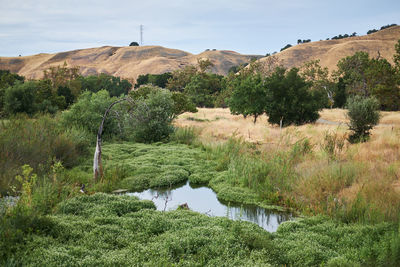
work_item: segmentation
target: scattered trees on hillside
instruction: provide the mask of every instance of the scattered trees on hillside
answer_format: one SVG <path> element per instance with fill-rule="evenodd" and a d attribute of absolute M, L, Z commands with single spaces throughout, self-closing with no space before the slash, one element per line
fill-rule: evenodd
<path fill-rule="evenodd" d="M 343 34 L 345 35 L 340 34 L 331 38 L 332 40 L 345 39 L 343 38 L 354 37 L 358 35 L 356 34 L 358 33 L 354 32 L 351 34 Z"/>
<path fill-rule="evenodd" d="M 377 32 L 380 30 L 386 29 L 394 26 L 397 26 L 397 24 L 387 24 L 389 25 L 382 26 L 379 30 L 375 29 L 374 29 L 367 31 L 367 34 L 369 34 Z"/>
<path fill-rule="evenodd" d="M 280 52 L 282 52 L 282 51 L 287 49 L 293 46 L 291 44 L 287 44 L 287 45 L 280 49 Z"/>
<path fill-rule="evenodd" d="M 299 39 L 297 40 L 297 44 L 299 44 L 311 42 L 311 39 L 307 39 L 303 40 Z"/>

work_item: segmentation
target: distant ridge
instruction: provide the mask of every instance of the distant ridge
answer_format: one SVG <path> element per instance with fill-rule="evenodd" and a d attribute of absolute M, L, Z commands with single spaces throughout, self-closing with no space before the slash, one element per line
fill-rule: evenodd
<path fill-rule="evenodd" d="M 90 75 L 94 74 L 105 73 L 126 78 L 131 78 L 135 79 L 141 74 L 159 74 L 196 64 L 198 59 L 208 58 L 214 63 L 213 72 L 219 74 L 227 74 L 230 68 L 234 66 L 249 62 L 254 56 L 249 55 L 242 55 L 234 51 L 220 50 L 215 50 L 205 51 L 197 55 L 192 54 L 181 50 L 167 48 L 159 46 L 134 46 L 120 47 L 104 46 L 102 47 L 76 50 L 51 54 L 40 53 L 36 55 L 20 57 L 0 57 L 0 69 L 6 69 L 24 76 L 30 79 L 35 79 L 42 78 L 44 70 L 52 66 L 63 65 L 65 61 L 69 66 L 80 66 L 81 75 Z M 262 56 L 255 56 L 257 59 Z"/>
<path fill-rule="evenodd" d="M 379 57 L 387 59 L 391 63 L 393 63 L 393 56 L 395 52 L 394 46 L 400 38 L 400 26 L 394 26 L 389 28 L 378 31 L 374 33 L 362 36 L 358 36 L 335 40 L 325 40 L 299 44 L 289 48 L 275 55 L 281 63 L 284 66 L 288 68 L 294 67 L 298 67 L 308 61 L 319 59 L 321 66 L 326 67 L 331 71 L 336 69 L 337 62 L 342 58 L 353 54 L 358 51 L 364 51 L 369 53 L 370 57 Z M 261 58 L 259 62 L 265 62 L 267 58 Z"/>

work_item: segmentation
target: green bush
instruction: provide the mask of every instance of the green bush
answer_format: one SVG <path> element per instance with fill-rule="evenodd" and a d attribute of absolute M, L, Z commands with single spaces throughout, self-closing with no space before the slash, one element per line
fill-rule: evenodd
<path fill-rule="evenodd" d="M 28 82 L 26 83 L 17 83 L 13 86 L 6 89 L 4 99 L 4 109 L 7 114 L 11 115 L 19 113 L 25 113 L 29 115 L 33 115 L 37 110 L 35 103 L 35 99 L 36 87 L 35 82 Z"/>
<path fill-rule="evenodd" d="M 115 98 L 111 98 L 106 90 L 102 90 L 96 93 L 86 92 L 81 95 L 76 103 L 71 106 L 69 110 L 64 111 L 61 115 L 61 122 L 65 129 L 75 127 L 86 131 L 92 135 L 96 135 L 97 133 L 104 114 L 109 105 L 117 99 Z M 117 121 L 118 120 L 109 115 L 106 120 L 104 125 L 103 134 L 106 136 L 112 136 L 120 133 Z"/>
<path fill-rule="evenodd" d="M 172 121 L 174 117 L 174 102 L 172 98 L 172 93 L 164 89 L 151 91 L 146 98 L 140 96 L 136 101 L 132 113 L 127 124 L 127 131 L 131 133 L 135 141 L 148 143 L 155 142 L 163 140 L 169 137 L 169 135 L 173 132 Z"/>
<path fill-rule="evenodd" d="M 286 72 L 286 70 L 282 68 L 278 68 L 271 76 L 266 78 L 265 87 L 267 88 L 266 105 L 265 111 L 268 116 L 268 121 L 273 124 L 280 124 L 281 120 L 283 126 L 294 124 L 299 125 L 316 121 L 319 117 L 318 111 L 322 108 L 322 100 L 323 96 L 320 91 L 309 91 L 310 85 L 298 74 L 299 70 L 294 68 Z"/>
<path fill-rule="evenodd" d="M 59 123 L 54 119 L 47 116 L 43 116 L 33 119 L 22 116 L 11 118 L 7 123 L 0 124 L 0 194 L 11 193 L 11 187 L 17 185 L 17 190 L 19 186 L 14 177 L 18 174 L 21 166 L 25 164 L 29 164 L 39 176 L 48 172 L 52 164 L 56 161 L 61 161 L 65 167 L 70 167 L 74 166 L 78 163 L 81 156 L 86 154 L 88 150 L 87 139 L 72 128 L 69 131 L 65 132 L 59 127 Z"/>
<path fill-rule="evenodd" d="M 368 140 L 370 135 L 370 131 L 374 126 L 378 124 L 380 118 L 379 107 L 379 102 L 374 98 L 365 98 L 360 96 L 356 96 L 348 99 L 347 106 L 348 110 L 347 115 L 350 121 L 349 128 L 353 133 L 349 136 L 349 141 L 353 143 L 364 142 Z"/>

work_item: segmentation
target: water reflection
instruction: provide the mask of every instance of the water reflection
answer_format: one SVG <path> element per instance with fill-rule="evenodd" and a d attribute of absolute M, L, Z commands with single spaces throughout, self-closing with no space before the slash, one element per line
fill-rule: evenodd
<path fill-rule="evenodd" d="M 281 223 L 288 220 L 292 217 L 290 214 L 273 211 L 262 208 L 252 205 L 237 205 L 230 203 L 225 203 L 218 200 L 216 195 L 210 188 L 204 187 L 192 187 L 187 183 L 171 189 L 151 189 L 138 193 L 129 193 L 127 194 L 137 196 L 141 199 L 145 199 L 152 200 L 159 211 L 168 210 L 173 210 L 186 202 L 191 210 L 211 216 L 224 216 L 236 220 L 243 220 L 255 223 L 267 230 L 271 232 L 275 232 Z"/>

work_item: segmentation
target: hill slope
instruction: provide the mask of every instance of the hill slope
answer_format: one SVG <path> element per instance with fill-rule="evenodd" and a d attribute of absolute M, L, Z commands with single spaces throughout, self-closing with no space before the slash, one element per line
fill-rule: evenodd
<path fill-rule="evenodd" d="M 77 50 L 52 54 L 39 54 L 30 56 L 18 57 L 0 57 L 0 69 L 6 69 L 24 76 L 30 79 L 37 79 L 43 77 L 43 71 L 51 66 L 63 65 L 65 61 L 70 66 L 80 66 L 80 70 L 83 75 L 88 75 L 101 73 L 105 73 L 126 78 L 132 78 L 136 79 L 138 75 L 150 73 L 155 74 L 159 74 L 181 68 L 187 65 L 196 64 L 199 58 L 209 58 L 214 64 L 212 71 L 219 74 L 227 74 L 229 69 L 233 66 L 248 62 L 253 57 L 249 55 L 244 55 L 231 51 L 219 50 L 221 51 L 206 51 L 197 55 L 192 54 L 181 50 L 165 48 L 160 46 L 118 47 L 105 46 L 103 47 Z"/>
<path fill-rule="evenodd" d="M 336 65 L 339 60 L 344 57 L 353 55 L 356 51 L 364 51 L 369 53 L 370 57 L 377 57 L 379 55 L 393 64 L 393 55 L 395 52 L 394 46 L 400 38 L 400 26 L 394 26 L 368 35 L 352 37 L 336 40 L 331 40 L 319 41 L 301 44 L 294 46 L 276 54 L 275 55 L 282 64 L 284 66 L 289 68 L 294 67 L 299 67 L 304 63 L 311 60 L 320 59 L 321 66 L 328 67 L 330 71 L 336 69 Z M 261 58 L 260 61 L 265 62 L 267 58 Z"/>

